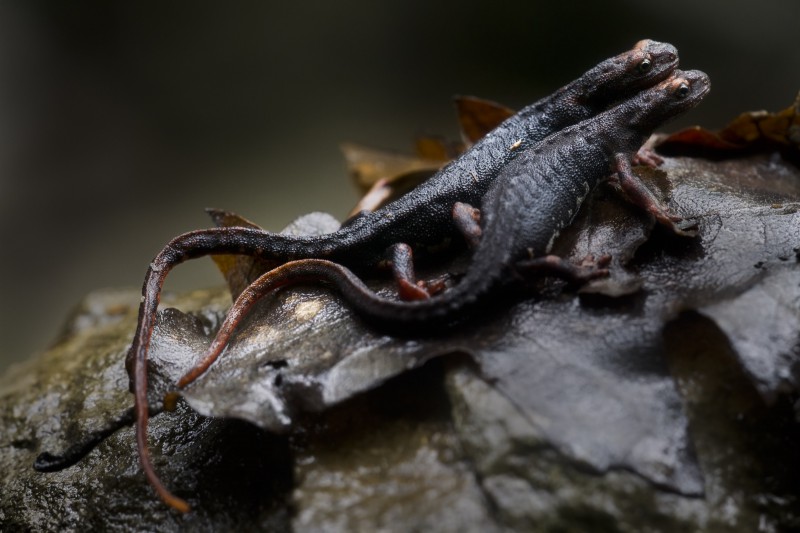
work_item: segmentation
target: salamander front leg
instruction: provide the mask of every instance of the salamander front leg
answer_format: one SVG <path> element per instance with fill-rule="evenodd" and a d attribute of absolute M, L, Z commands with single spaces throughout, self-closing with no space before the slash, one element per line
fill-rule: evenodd
<path fill-rule="evenodd" d="M 616 176 L 610 181 L 621 189 L 627 199 L 632 203 L 640 207 L 655 217 L 656 221 L 678 235 L 694 237 L 697 233 L 693 229 L 697 224 L 688 223 L 681 217 L 670 214 L 667 208 L 660 203 L 652 193 L 632 171 L 630 160 L 625 154 L 617 154 L 614 159 Z"/>
<path fill-rule="evenodd" d="M 461 232 L 470 248 L 474 249 L 478 246 L 482 233 L 482 229 L 479 224 L 481 215 L 480 210 L 468 204 L 460 202 L 456 202 L 453 207 L 452 216 L 457 229 Z"/>
<path fill-rule="evenodd" d="M 603 255 L 595 259 L 592 255 L 585 257 L 580 264 L 575 264 L 555 255 L 547 255 L 517 262 L 514 267 L 517 273 L 525 277 L 555 276 L 576 284 L 583 284 L 595 279 L 608 276 L 609 272 L 607 268 L 611 260 L 611 255 Z"/>

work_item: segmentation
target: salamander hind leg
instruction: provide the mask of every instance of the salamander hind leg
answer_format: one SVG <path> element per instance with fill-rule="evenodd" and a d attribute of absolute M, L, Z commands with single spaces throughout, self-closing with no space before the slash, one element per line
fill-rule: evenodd
<path fill-rule="evenodd" d="M 403 300 L 409 301 L 426 299 L 433 295 L 446 289 L 449 281 L 449 276 L 443 276 L 427 282 L 416 280 L 413 262 L 413 253 L 411 247 L 404 243 L 397 243 L 389 249 L 389 254 L 392 272 L 397 284 L 399 297 Z M 480 210 L 466 203 L 456 202 L 453 207 L 452 214 L 454 223 L 472 249 L 477 247 L 482 234 L 482 230 L 479 224 L 480 218 Z"/>
<path fill-rule="evenodd" d="M 471 249 L 475 249 L 479 244 L 482 233 L 482 229 L 479 224 L 481 215 L 480 210 L 468 204 L 460 202 L 456 202 L 453 207 L 452 216 L 457 229 L 461 232 Z"/>
<path fill-rule="evenodd" d="M 584 284 L 595 279 L 608 276 L 609 272 L 607 268 L 611 260 L 611 255 L 603 255 L 596 258 L 591 255 L 585 257 L 580 264 L 576 264 L 554 255 L 547 255 L 517 262 L 514 266 L 515 271 L 523 277 L 555 276 L 576 284 Z"/>
<path fill-rule="evenodd" d="M 397 243 L 390 248 L 389 253 L 392 273 L 397 284 L 399 297 L 403 300 L 409 301 L 426 299 L 430 297 L 430 293 L 420 284 L 416 280 L 413 262 L 413 253 L 411 248 L 408 244 L 402 243 Z"/>

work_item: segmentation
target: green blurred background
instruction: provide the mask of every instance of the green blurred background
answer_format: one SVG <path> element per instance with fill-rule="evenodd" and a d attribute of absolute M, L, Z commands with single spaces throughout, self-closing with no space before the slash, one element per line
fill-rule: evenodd
<path fill-rule="evenodd" d="M 602 2 L 355 2 L 119 2 L 99 1 L 0 1 L 0 295 L 0 369 L 43 348 L 53 339 L 65 314 L 89 290 L 104 287 L 139 287 L 149 260 L 168 239 L 184 231 L 210 225 L 203 207 L 232 209 L 270 229 L 279 229 L 298 214 L 322 209 L 342 218 L 356 199 L 337 146 L 347 140 L 406 151 L 417 133 L 457 135 L 450 96 L 474 94 L 518 108 L 563 85 L 603 58 L 623 51 L 644 37 L 671 42 L 680 49 L 682 67 L 703 69 L 712 77 L 713 91 L 701 107 L 670 129 L 696 122 L 715 128 L 742 110 L 787 107 L 800 87 L 800 3 L 796 1 L 607 0 Z M 167 284 L 175 290 L 219 284 L 221 280 L 207 258 L 178 268 Z"/>

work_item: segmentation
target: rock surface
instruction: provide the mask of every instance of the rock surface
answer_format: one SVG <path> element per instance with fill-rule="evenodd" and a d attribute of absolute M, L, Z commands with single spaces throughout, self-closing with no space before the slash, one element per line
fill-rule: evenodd
<path fill-rule="evenodd" d="M 192 504 L 194 510 L 184 517 L 162 506 L 144 479 L 135 454 L 132 428 L 126 426 L 114 432 L 74 466 L 52 473 L 35 472 L 31 465 L 39 452 L 61 452 L 124 413 L 132 404 L 123 362 L 135 326 L 138 291 L 101 292 L 87 296 L 52 349 L 0 377 L 0 530 L 246 530 L 631 531 L 778 531 L 800 526 L 800 461 L 795 457 L 800 435 L 794 407 L 800 376 L 800 171 L 776 157 L 759 156 L 722 161 L 669 157 L 662 169 L 643 176 L 680 214 L 699 220 L 698 239 L 673 238 L 602 188 L 558 245 L 561 255 L 579 259 L 589 253 L 613 253 L 612 275 L 577 294 L 551 279 L 488 308 L 478 317 L 436 336 L 399 338 L 384 335 L 363 324 L 325 290 L 309 287 L 286 290 L 264 300 L 241 327 L 221 360 L 186 392 L 176 412 L 153 417 L 149 436 L 156 469 L 169 487 Z M 152 407 L 205 350 L 231 300 L 223 289 L 166 297 L 151 349 Z"/>

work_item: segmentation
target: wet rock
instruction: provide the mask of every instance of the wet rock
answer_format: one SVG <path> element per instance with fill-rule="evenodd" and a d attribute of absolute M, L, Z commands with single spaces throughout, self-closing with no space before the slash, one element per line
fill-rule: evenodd
<path fill-rule="evenodd" d="M 78 464 L 57 472 L 45 473 L 33 470 L 34 458 L 43 450 L 58 452 L 104 426 L 131 406 L 123 360 L 135 327 L 138 290 L 95 293 L 87 297 L 65 330 L 71 332 L 40 356 L 10 369 L 0 382 L 0 531 L 64 531 L 107 530 L 211 531 L 247 529 L 259 524 L 278 530 L 288 527 L 287 499 L 290 482 L 287 442 L 240 421 L 202 418 L 183 406 L 174 416 L 158 416 L 151 422 L 150 441 L 160 473 L 172 482 L 182 485 L 192 502 L 202 502 L 191 515 L 179 516 L 156 500 L 141 471 L 133 446 L 133 429 L 125 426 L 105 439 Z M 199 291 L 177 298 L 167 298 L 167 303 L 196 311 L 223 308 L 228 297 L 223 291 Z M 101 319 L 103 308 L 113 309 Z"/>
<path fill-rule="evenodd" d="M 52 349 L 0 377 L 0 530 L 130 530 L 436 530 L 753 531 L 778 531 L 798 526 L 799 432 L 793 403 L 798 397 L 800 249 L 800 171 L 776 158 L 764 155 L 717 162 L 676 157 L 643 177 L 678 212 L 699 222 L 698 239 L 677 238 L 652 227 L 652 222 L 601 188 L 558 245 L 562 254 L 578 260 L 589 253 L 614 255 L 610 278 L 578 294 L 556 281 L 546 279 L 482 309 L 481 315 L 433 336 L 391 336 L 365 325 L 333 295 L 316 286 L 282 290 L 260 302 L 238 330 L 222 358 L 184 393 L 177 411 L 153 417 L 149 438 L 156 468 L 166 484 L 194 508 L 182 517 L 160 503 L 140 472 L 131 429 L 123 421 L 132 403 L 123 363 L 135 326 L 138 290 L 89 295 Z M 231 299 L 227 290 L 214 290 L 164 298 L 150 352 L 150 407 L 159 411 L 163 394 L 205 352 Z M 57 472 L 41 473 L 30 468 L 40 452 L 60 453 L 91 435 L 107 434 L 81 461 Z M 257 264 L 227 263 L 229 281 L 239 287 L 257 273 Z M 367 280 L 386 295 L 392 291 L 385 279 Z M 328 231 L 333 222 L 318 223 L 296 231 Z M 465 258 L 442 268 L 457 274 Z"/>
<path fill-rule="evenodd" d="M 292 500 L 298 512 L 292 522 L 297 531 L 473 531 L 499 531 L 475 473 L 463 456 L 460 441 L 451 422 L 450 407 L 442 386 L 442 364 L 432 364 L 388 383 L 380 389 L 337 406 L 323 414 L 307 431 L 295 436 L 295 489 Z"/>

